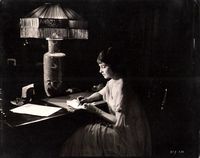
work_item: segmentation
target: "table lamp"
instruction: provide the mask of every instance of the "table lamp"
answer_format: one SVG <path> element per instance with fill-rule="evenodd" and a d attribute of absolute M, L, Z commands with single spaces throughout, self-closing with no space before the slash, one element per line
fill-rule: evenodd
<path fill-rule="evenodd" d="M 20 19 L 20 38 L 45 38 L 48 42 L 48 52 L 44 53 L 43 60 L 44 86 L 45 92 L 48 97 L 52 97 L 60 94 L 63 88 L 63 62 L 65 57 L 65 53 L 60 52 L 59 44 L 61 40 L 68 39 L 88 39 L 87 22 L 79 15 L 71 9 L 62 7 L 61 4 L 57 4 L 45 3 L 45 4 L 37 8 L 30 13 L 25 17 Z"/>

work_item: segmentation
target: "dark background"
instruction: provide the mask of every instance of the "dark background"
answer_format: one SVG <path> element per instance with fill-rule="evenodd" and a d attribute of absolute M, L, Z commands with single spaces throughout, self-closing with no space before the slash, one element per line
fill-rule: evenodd
<path fill-rule="evenodd" d="M 198 117 L 199 109 L 199 77 L 200 73 L 199 64 L 199 49 L 200 45 L 199 40 L 199 0 L 69 0 L 61 1 L 49 0 L 48 2 L 59 2 L 65 7 L 69 7 L 81 15 L 84 19 L 88 21 L 89 40 L 66 40 L 62 41 L 62 52 L 66 53 L 66 57 L 64 79 L 68 85 L 66 89 L 71 87 L 74 88 L 87 89 L 104 81 L 102 77 L 98 72 L 98 66 L 96 63 L 96 58 L 99 52 L 104 48 L 108 46 L 120 45 L 124 47 L 124 53 L 128 70 L 128 75 L 134 84 L 145 106 L 149 118 L 152 131 L 153 155 L 163 155 L 181 157 L 197 157 L 198 149 L 198 137 L 199 121 Z M 21 39 L 19 33 L 19 19 L 23 17 L 36 8 L 47 2 L 44 0 L 0 0 L 0 43 L 1 81 L 5 99 L 10 100 L 21 95 L 21 87 L 34 82 L 36 86 L 37 95 L 44 96 L 43 83 L 43 55 L 47 50 L 47 41 L 44 39 Z M 14 58 L 17 62 L 16 66 L 7 62 L 7 58 Z M 167 88 L 167 97 L 164 106 L 162 102 L 165 90 Z"/>

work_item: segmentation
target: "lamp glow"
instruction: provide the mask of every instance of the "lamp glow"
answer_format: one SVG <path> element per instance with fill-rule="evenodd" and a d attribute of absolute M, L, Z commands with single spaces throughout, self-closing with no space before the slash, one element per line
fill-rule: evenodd
<path fill-rule="evenodd" d="M 62 90 L 63 77 L 62 72 L 63 74 L 63 60 L 66 55 L 59 50 L 59 41 L 66 39 L 88 39 L 87 22 L 83 20 L 83 18 L 74 11 L 68 8 L 64 8 L 59 4 L 53 4 L 47 3 L 35 9 L 24 18 L 20 18 L 20 38 L 45 38 L 48 42 L 48 52 L 44 54 L 43 60 L 44 68 L 44 86 L 47 97 L 51 97 L 60 94 Z"/>

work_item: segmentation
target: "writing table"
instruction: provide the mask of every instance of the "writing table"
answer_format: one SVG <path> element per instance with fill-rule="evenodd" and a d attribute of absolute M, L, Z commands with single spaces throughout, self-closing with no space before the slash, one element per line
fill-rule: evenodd
<path fill-rule="evenodd" d="M 39 99 L 32 102 L 35 104 L 46 106 L 57 106 L 62 105 L 59 107 L 63 107 L 62 109 L 53 114 L 49 116 L 37 116 L 33 115 L 23 114 L 14 113 L 10 111 L 7 112 L 6 115 L 5 121 L 8 126 L 13 127 L 17 127 L 26 125 L 47 120 L 48 120 L 66 115 L 69 115 L 73 112 L 70 112 L 63 108 L 66 103 L 67 98 L 69 100 L 77 98 L 79 95 L 86 96 L 87 96 L 92 93 L 86 92 L 82 92 L 80 93 L 76 93 L 64 96 L 57 97 L 53 98 L 47 98 Z"/>
<path fill-rule="evenodd" d="M 61 96 L 52 98 L 44 98 L 40 100 L 32 102 L 35 104 L 46 106 L 57 106 L 62 107 L 62 109 L 49 116 L 37 116 L 25 114 L 22 114 L 14 113 L 10 111 L 6 113 L 6 124 L 11 127 L 17 127 L 35 123 L 60 117 L 68 115 L 72 115 L 73 112 L 66 109 L 66 101 L 75 99 L 79 96 L 88 96 L 92 93 L 90 92 L 81 92 L 77 93 L 71 94 L 65 96 Z M 96 105 L 102 104 L 106 103 L 103 101 L 94 102 L 96 103 Z"/>

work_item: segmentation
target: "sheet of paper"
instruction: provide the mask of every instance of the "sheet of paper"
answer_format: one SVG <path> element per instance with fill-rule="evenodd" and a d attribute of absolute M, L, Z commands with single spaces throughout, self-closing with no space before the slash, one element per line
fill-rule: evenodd
<path fill-rule="evenodd" d="M 86 108 L 82 105 L 80 105 L 79 101 L 76 99 L 72 99 L 74 100 L 67 100 L 66 103 L 67 105 L 72 107 L 76 109 L 84 109 Z"/>
<path fill-rule="evenodd" d="M 39 116 L 49 116 L 58 111 L 62 108 L 59 107 L 45 106 L 34 104 L 29 104 L 31 103 L 27 104 L 26 104 L 16 108 L 9 110 L 15 113 L 26 114 L 34 115 Z"/>
<path fill-rule="evenodd" d="M 68 110 L 69 109 L 69 105 L 66 104 L 66 101 L 70 101 L 77 98 L 77 97 L 82 96 L 86 97 L 90 95 L 92 93 L 86 92 L 78 92 L 80 93 L 76 93 L 69 95 L 65 96 L 61 96 L 52 98 L 46 98 L 42 100 L 44 101 L 51 104 L 56 105 L 63 108 Z"/>

